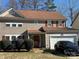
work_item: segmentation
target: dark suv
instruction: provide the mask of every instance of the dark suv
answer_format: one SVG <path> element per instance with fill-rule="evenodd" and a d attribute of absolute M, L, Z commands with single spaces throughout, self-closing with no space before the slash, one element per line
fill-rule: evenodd
<path fill-rule="evenodd" d="M 58 41 L 55 45 L 55 51 L 57 52 L 61 52 L 65 54 L 66 55 L 78 55 L 79 53 L 79 47 L 75 44 L 69 41 Z"/>

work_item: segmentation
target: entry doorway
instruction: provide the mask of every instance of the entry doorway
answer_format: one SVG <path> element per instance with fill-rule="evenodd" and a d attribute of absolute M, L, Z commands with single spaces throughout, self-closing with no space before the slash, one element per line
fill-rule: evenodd
<path fill-rule="evenodd" d="M 33 36 L 34 44 L 34 48 L 40 48 L 40 35 L 35 35 Z"/>

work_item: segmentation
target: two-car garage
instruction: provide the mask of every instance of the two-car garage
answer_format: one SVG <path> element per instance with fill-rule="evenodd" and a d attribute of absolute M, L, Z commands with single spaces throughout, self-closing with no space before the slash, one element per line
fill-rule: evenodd
<path fill-rule="evenodd" d="M 59 41 L 70 41 L 77 44 L 78 39 L 77 38 L 77 34 L 62 34 L 64 35 L 60 34 L 49 34 L 45 35 L 49 37 L 50 38 L 45 40 L 47 40 L 46 43 L 47 46 L 46 47 L 50 49 L 54 49 L 54 45 Z"/>

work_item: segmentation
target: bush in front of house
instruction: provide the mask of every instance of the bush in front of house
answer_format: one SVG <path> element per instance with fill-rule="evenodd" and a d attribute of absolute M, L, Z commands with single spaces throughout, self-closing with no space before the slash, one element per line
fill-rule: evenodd
<path fill-rule="evenodd" d="M 13 49 L 12 44 L 10 40 L 2 40 L 1 43 L 1 49 L 2 49 L 6 51 L 6 50 L 10 50 Z"/>
<path fill-rule="evenodd" d="M 0 41 L 0 50 L 2 50 L 2 41 Z"/>
<path fill-rule="evenodd" d="M 34 47 L 34 41 L 32 39 L 28 39 L 24 41 L 25 47 L 26 50 L 29 51 Z"/>
<path fill-rule="evenodd" d="M 16 40 L 16 50 L 17 48 L 19 52 L 21 48 L 22 49 L 23 44 L 24 46 L 24 40 L 23 39 L 20 39 Z"/>
<path fill-rule="evenodd" d="M 0 41 L 0 50 L 3 49 L 1 50 L 7 51 L 12 50 L 13 51 L 14 49 L 14 52 L 16 48 L 19 52 L 21 49 L 27 49 L 25 50 L 29 51 L 33 48 L 34 44 L 34 41 L 30 39 L 25 39 L 27 40 L 21 39 L 19 39 L 15 41 L 5 40 Z"/>

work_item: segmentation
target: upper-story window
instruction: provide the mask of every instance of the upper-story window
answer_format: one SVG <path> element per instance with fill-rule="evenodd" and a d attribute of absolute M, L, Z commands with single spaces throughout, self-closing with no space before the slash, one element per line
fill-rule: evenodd
<path fill-rule="evenodd" d="M 22 27 L 23 25 L 23 23 L 6 23 L 6 27 Z"/>
<path fill-rule="evenodd" d="M 51 26 L 52 25 L 52 21 L 50 20 L 47 21 L 48 26 Z"/>
<path fill-rule="evenodd" d="M 56 21 L 56 25 L 57 27 L 59 22 L 57 21 Z"/>
<path fill-rule="evenodd" d="M 61 25 L 64 24 L 64 21 L 59 21 L 59 26 L 63 26 Z"/>
<path fill-rule="evenodd" d="M 59 26 L 62 26 L 62 22 L 59 22 Z"/>
<path fill-rule="evenodd" d="M 22 24 L 18 24 L 18 27 L 22 27 Z"/>
<path fill-rule="evenodd" d="M 58 27 L 62 28 L 65 27 L 65 21 L 59 21 L 58 23 Z"/>
<path fill-rule="evenodd" d="M 10 27 L 10 24 L 6 24 L 7 27 Z"/>
<path fill-rule="evenodd" d="M 34 20 L 33 22 L 34 24 L 38 24 L 38 20 Z"/>
<path fill-rule="evenodd" d="M 16 27 L 16 24 L 12 24 L 12 27 Z"/>

